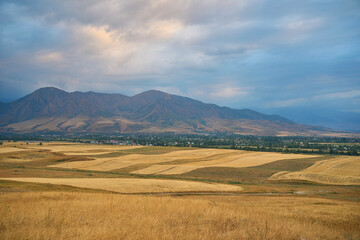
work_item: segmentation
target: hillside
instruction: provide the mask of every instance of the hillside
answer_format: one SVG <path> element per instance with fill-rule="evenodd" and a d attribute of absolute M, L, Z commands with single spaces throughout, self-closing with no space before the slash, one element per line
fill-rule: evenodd
<path fill-rule="evenodd" d="M 207 104 L 190 98 L 173 95 L 159 91 L 150 90 L 131 97 L 119 94 L 108 94 L 89 92 L 73 92 L 69 93 L 56 88 L 49 87 L 39 89 L 24 97 L 9 103 L 2 103 L 0 109 L 0 132 L 5 133 L 65 133 L 69 132 L 78 133 L 82 132 L 91 133 L 161 133 L 165 132 L 182 133 L 194 133 L 227 132 L 238 134 L 255 135 L 329 135 L 338 133 L 329 129 L 298 124 L 277 115 L 267 115 L 248 109 L 233 109 L 226 107 L 221 107 L 214 104 Z"/>

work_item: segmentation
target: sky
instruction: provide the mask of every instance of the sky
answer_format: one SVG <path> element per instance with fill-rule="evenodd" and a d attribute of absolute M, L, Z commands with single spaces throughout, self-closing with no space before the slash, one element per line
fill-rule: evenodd
<path fill-rule="evenodd" d="M 154 89 L 189 97 L 206 102 L 236 108 L 248 108 L 270 113 L 280 112 L 286 109 L 337 110 L 360 113 L 360 1 L 356 0 L 210 0 L 102 0 L 0 0 L 0 101 L 11 101 L 42 87 L 54 86 L 69 91 L 91 91 L 107 93 L 119 93 L 131 96 L 147 90 Z"/>

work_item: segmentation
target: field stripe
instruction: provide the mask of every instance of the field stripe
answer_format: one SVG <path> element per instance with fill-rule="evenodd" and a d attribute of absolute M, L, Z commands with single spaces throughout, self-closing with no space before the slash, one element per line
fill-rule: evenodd
<path fill-rule="evenodd" d="M 360 185 L 360 157 L 337 157 L 330 160 L 326 160 L 317 162 L 313 165 L 301 171 L 293 172 L 280 172 L 275 174 L 268 179 L 273 181 L 286 180 L 303 180 L 326 184 L 347 185 Z"/>
<path fill-rule="evenodd" d="M 24 182 L 43 183 L 55 184 L 86 188 L 94 189 L 98 189 L 122 193 L 139 193 L 162 192 L 183 192 L 210 191 L 208 192 L 217 191 L 223 192 L 230 191 L 238 192 L 243 190 L 241 187 L 232 185 L 212 183 L 208 183 L 191 181 L 172 180 L 154 179 L 121 178 L 120 178 L 0 178 L 3 180 Z"/>

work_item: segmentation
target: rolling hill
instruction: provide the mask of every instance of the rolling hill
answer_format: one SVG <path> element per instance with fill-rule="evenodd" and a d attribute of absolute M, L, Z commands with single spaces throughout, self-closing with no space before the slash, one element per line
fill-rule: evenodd
<path fill-rule="evenodd" d="M 164 133 L 168 132 L 179 133 L 197 133 L 224 132 L 247 135 L 301 135 L 305 136 L 314 135 L 333 135 L 339 132 L 324 128 L 298 124 L 278 115 L 267 115 L 248 109 L 233 109 L 226 107 L 221 107 L 214 104 L 207 104 L 196 100 L 159 91 L 150 90 L 131 97 L 119 94 L 109 94 L 90 92 L 68 92 L 52 87 L 39 89 L 24 97 L 9 103 L 1 103 L 0 110 L 0 133 L 7 133 L 121 133 Z"/>

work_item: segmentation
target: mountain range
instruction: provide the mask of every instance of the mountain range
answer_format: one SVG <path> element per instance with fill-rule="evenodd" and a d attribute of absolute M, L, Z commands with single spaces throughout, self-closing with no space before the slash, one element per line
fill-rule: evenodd
<path fill-rule="evenodd" d="M 45 87 L 38 90 L 24 97 L 9 103 L 0 103 L 0 133 L 168 133 L 191 134 L 201 134 L 221 132 L 246 135 L 278 136 L 297 135 L 305 136 L 322 135 L 337 135 L 341 132 L 322 127 L 298 124 L 278 115 L 267 115 L 248 109 L 235 109 L 204 103 L 200 101 L 155 90 L 146 91 L 131 97 L 120 94 L 109 94 L 90 92 L 68 92 L 52 87 Z"/>

